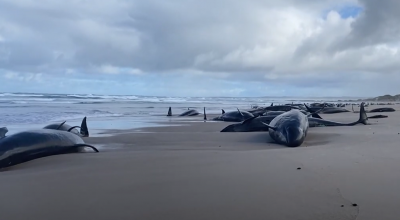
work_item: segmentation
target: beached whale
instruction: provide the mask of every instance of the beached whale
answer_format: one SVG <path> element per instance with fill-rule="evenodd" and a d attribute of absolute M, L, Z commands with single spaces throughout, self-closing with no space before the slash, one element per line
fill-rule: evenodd
<path fill-rule="evenodd" d="M 237 123 L 229 125 L 220 131 L 222 132 L 246 132 L 265 131 L 269 131 L 268 127 L 263 123 L 269 124 L 277 115 L 270 114 L 272 115 L 254 117 L 240 123 Z M 307 115 L 313 117 L 308 117 L 309 127 L 335 126 L 352 126 L 360 123 L 365 124 L 368 118 L 365 111 L 364 107 L 362 106 L 360 116 L 358 121 L 350 123 L 344 123 L 327 120 L 322 119 L 316 112 Z M 308 107 L 307 105 L 304 106 Z"/>
<path fill-rule="evenodd" d="M 258 109 L 253 109 L 246 111 L 248 112 L 254 115 L 254 116 L 258 116 L 263 115 L 268 111 L 264 109 L 266 108 L 256 108 Z M 224 112 L 223 113 L 224 115 Z"/>
<path fill-rule="evenodd" d="M 189 109 L 179 115 L 180 116 L 195 116 L 201 114 L 196 110 L 187 108 Z"/>
<path fill-rule="evenodd" d="M 375 115 L 371 116 L 369 116 L 367 117 L 373 119 L 384 118 L 388 118 L 388 116 L 386 115 Z"/>
<path fill-rule="evenodd" d="M 395 111 L 395 109 L 389 108 L 376 108 L 378 109 L 374 109 L 366 112 L 369 112 L 367 113 L 382 112 L 391 112 Z M 386 118 L 389 116 L 385 115 L 374 115 L 372 116 L 368 116 L 368 118 L 375 118 L 373 119 L 382 118 Z M 355 111 L 353 105 L 352 106 L 352 112 L 354 113 L 358 113 L 361 111 Z"/>
<path fill-rule="evenodd" d="M 308 131 L 309 126 L 308 117 L 309 116 L 305 115 L 297 109 L 293 109 L 280 115 L 279 115 L 274 118 L 269 124 L 263 123 L 264 125 L 268 127 L 270 137 L 277 143 L 285 145 L 289 147 L 298 147 L 303 143 Z"/>
<path fill-rule="evenodd" d="M 68 131 L 83 137 L 89 137 L 89 133 L 86 120 L 86 117 L 84 117 L 81 123 L 81 126 L 71 126 L 67 124 L 64 123 L 67 121 L 65 121 L 61 123 L 56 123 L 45 126 L 43 129 L 50 129 L 59 130 Z M 80 131 L 79 131 L 75 128 L 80 128 Z"/>
<path fill-rule="evenodd" d="M 284 113 L 287 111 L 268 111 L 264 113 L 263 116 L 269 116 L 274 115 L 276 116 Z M 310 114 L 308 113 L 314 113 L 312 112 L 308 112 L 304 110 L 298 110 L 301 112 L 306 115 Z M 316 114 L 312 117 L 317 117 L 322 118 L 317 114 Z"/>
<path fill-rule="evenodd" d="M 339 107 L 325 107 L 320 113 L 328 114 L 341 113 L 346 112 L 350 112 L 349 110 Z M 323 108 L 319 106 L 315 106 L 309 107 L 307 106 L 308 111 L 317 111 L 321 109 Z"/>
<path fill-rule="evenodd" d="M 73 133 L 67 131 L 50 129 L 41 129 L 24 131 L 5 137 L 6 129 L 2 128 L 0 132 L 5 134 L 0 137 L 0 168 L 4 168 L 47 156 L 63 154 L 76 152 L 85 147 L 91 148 L 96 152 L 100 152 L 93 146 L 86 144 L 81 137 Z"/>
<path fill-rule="evenodd" d="M 248 112 L 252 113 L 254 116 L 263 115 L 267 112 L 275 111 L 278 112 L 284 112 L 289 111 L 292 109 L 297 109 L 301 110 L 302 109 L 298 107 L 300 106 L 288 105 L 283 105 L 275 106 L 271 105 L 271 106 L 248 110 Z"/>
<path fill-rule="evenodd" d="M 264 123 L 269 129 L 269 135 L 276 143 L 285 145 L 289 147 L 297 147 L 301 145 L 304 141 L 307 135 L 310 124 L 308 116 L 301 113 L 299 110 L 294 109 L 290 111 L 283 114 L 279 115 L 275 118 L 268 124 Z M 366 124 L 367 119 L 364 107 L 364 103 L 361 103 L 360 118 L 357 122 L 346 124 L 348 125 L 352 125 L 360 123 Z M 345 126 L 345 124 L 335 123 L 329 124 L 339 126 Z M 316 118 L 312 120 L 322 120 Z M 319 110 L 322 111 L 323 109 Z"/>
<path fill-rule="evenodd" d="M 357 121 L 349 123 L 345 123 L 332 121 L 323 119 L 315 118 L 310 118 L 308 119 L 310 128 L 311 127 L 316 127 L 335 126 L 353 126 L 357 124 L 362 124 L 366 125 L 367 123 L 368 118 L 364 107 L 364 103 L 362 103 L 360 109 L 359 115 L 359 119 Z"/>
<path fill-rule="evenodd" d="M 241 122 L 254 116 L 253 114 L 246 111 L 240 111 L 238 108 L 237 111 L 227 112 L 219 116 L 212 119 L 212 120 L 217 121 L 238 122 Z"/>
<path fill-rule="evenodd" d="M 178 115 L 179 116 L 195 116 L 201 114 L 196 110 L 187 108 L 189 109 L 184 112 Z M 167 114 L 167 116 L 172 116 L 172 110 L 170 106 Z"/>
<path fill-rule="evenodd" d="M 244 121 L 239 123 L 231 124 L 226 127 L 219 132 L 248 132 L 265 131 L 269 131 L 268 126 L 264 126 L 266 125 L 264 123 L 268 124 L 275 118 L 281 114 L 272 114 L 268 115 L 260 116 L 255 116 Z M 282 114 L 286 112 L 281 113 Z"/>
<path fill-rule="evenodd" d="M 256 109 L 252 109 L 247 112 L 249 112 L 253 114 L 255 116 L 263 115 L 264 116 L 272 114 L 277 115 L 291 110 L 292 109 L 297 109 L 304 113 L 304 114 L 308 114 L 308 113 L 306 110 L 308 109 L 304 107 L 303 104 L 295 104 L 291 103 L 293 104 L 289 104 L 274 106 L 272 103 L 271 106 L 265 107 L 260 107 Z M 316 111 L 320 109 L 319 107 L 318 109 L 310 111 L 308 110 L 311 113 Z"/>
<path fill-rule="evenodd" d="M 272 115 L 276 116 L 284 113 L 287 111 L 268 111 L 264 113 L 263 116 L 274 116 Z"/>
<path fill-rule="evenodd" d="M 297 106 L 291 105 L 278 105 L 276 106 L 270 106 L 263 108 L 267 111 L 289 111 L 293 109 L 297 109 L 299 110 L 301 109 Z"/>
<path fill-rule="evenodd" d="M 327 107 L 329 108 L 324 108 L 321 112 L 321 113 L 328 114 L 340 113 L 347 112 L 351 112 L 348 110 L 343 108 L 337 107 Z"/>
<path fill-rule="evenodd" d="M 264 123 L 269 124 L 277 115 L 262 116 L 258 115 L 250 118 L 242 122 L 228 125 L 228 126 L 221 130 L 220 132 L 249 132 L 264 131 L 268 131 L 268 127 L 267 125 L 266 127 Z"/>
<path fill-rule="evenodd" d="M 378 108 L 370 110 L 367 112 L 392 112 L 397 111 L 393 108 Z"/>

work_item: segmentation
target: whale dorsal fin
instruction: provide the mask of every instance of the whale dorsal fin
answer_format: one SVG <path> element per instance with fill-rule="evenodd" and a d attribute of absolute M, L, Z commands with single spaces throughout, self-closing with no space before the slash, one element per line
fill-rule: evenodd
<path fill-rule="evenodd" d="M 225 114 L 225 112 L 223 108 L 222 110 L 222 114 Z"/>
<path fill-rule="evenodd" d="M 3 128 L 0 128 L 0 139 L 5 137 L 5 135 L 8 131 L 9 130 L 5 127 L 1 127 Z"/>
<path fill-rule="evenodd" d="M 62 126 L 63 125 L 67 122 L 65 121 L 61 123 L 55 130 L 59 130 Z"/>
<path fill-rule="evenodd" d="M 204 110 L 204 119 L 206 122 L 207 119 L 206 110 L 205 106 L 203 112 Z"/>
<path fill-rule="evenodd" d="M 172 116 L 172 110 L 170 106 L 168 112 L 167 116 Z"/>
<path fill-rule="evenodd" d="M 368 116 L 367 116 L 364 106 L 365 103 L 363 102 L 362 101 L 360 109 L 360 113 L 358 122 L 360 123 L 364 123 L 362 124 L 367 125 Z"/>
<path fill-rule="evenodd" d="M 270 106 L 273 106 L 273 104 L 272 102 Z"/>
<path fill-rule="evenodd" d="M 84 137 L 89 137 L 89 133 L 86 120 L 86 117 L 84 117 L 81 123 L 80 130 L 80 134 Z"/>

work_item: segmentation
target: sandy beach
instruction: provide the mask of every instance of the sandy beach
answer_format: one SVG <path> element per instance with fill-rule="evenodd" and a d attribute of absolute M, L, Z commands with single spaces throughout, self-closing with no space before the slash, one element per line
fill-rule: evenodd
<path fill-rule="evenodd" d="M 376 113 L 390 116 L 383 119 L 369 119 L 370 125 L 358 125 L 351 127 L 326 127 L 310 128 L 306 140 L 300 148 L 290 148 L 273 143 L 267 132 L 231 133 L 219 133 L 221 129 L 230 124 L 226 122 L 203 122 L 201 115 L 184 119 L 173 117 L 161 127 L 157 127 L 122 130 L 107 130 L 104 137 L 89 137 L 84 140 L 100 149 L 101 153 L 83 153 L 53 156 L 39 159 L 15 166 L 0 173 L 2 196 L 0 207 L 2 219 L 13 220 L 36 219 L 47 220 L 92 219 L 101 220 L 116 219 L 120 220 L 137 219 L 155 220 L 162 219 L 287 219 L 306 220 L 355 219 L 360 220 L 399 219 L 400 211 L 398 204 L 400 193 L 398 186 L 400 175 L 397 170 L 400 164 L 400 125 L 400 111 L 385 113 Z M 343 122 L 350 122 L 358 120 L 358 113 L 322 114 L 323 118 Z M 370 106 L 369 109 L 383 106 Z M 400 106 L 394 106 L 398 111 Z"/>

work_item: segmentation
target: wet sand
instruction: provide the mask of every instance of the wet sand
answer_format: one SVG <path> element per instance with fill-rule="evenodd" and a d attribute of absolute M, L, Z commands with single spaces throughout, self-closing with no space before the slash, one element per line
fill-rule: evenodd
<path fill-rule="evenodd" d="M 359 125 L 351 127 L 328 127 L 310 128 L 307 139 L 300 148 L 290 148 L 272 143 L 267 132 L 235 133 L 219 133 L 221 129 L 230 124 L 225 122 L 202 122 L 202 115 L 184 120 L 174 117 L 162 127 L 107 131 L 111 136 L 85 138 L 86 142 L 99 147 L 100 153 L 84 153 L 54 156 L 39 159 L 15 166 L 0 173 L 0 181 L 2 192 L 0 211 L 2 218 L 10 220 L 35 219 L 76 219 L 147 219 L 322 219 L 326 220 L 333 219 L 398 219 L 400 195 L 398 188 L 400 159 L 400 111 L 388 113 L 373 113 L 389 115 L 384 119 L 369 119 L 370 125 Z M 357 120 L 359 115 L 355 113 L 323 114 L 326 119 L 348 122 Z"/>

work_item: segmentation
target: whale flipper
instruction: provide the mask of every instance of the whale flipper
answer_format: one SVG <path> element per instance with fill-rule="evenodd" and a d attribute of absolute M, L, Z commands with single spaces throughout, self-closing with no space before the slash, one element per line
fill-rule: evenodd
<path fill-rule="evenodd" d="M 1 127 L 3 128 L 0 128 L 0 139 L 5 137 L 5 135 L 8 131 L 9 130 L 5 127 Z"/>
<path fill-rule="evenodd" d="M 95 147 L 91 145 L 85 144 L 77 144 L 73 146 L 77 148 L 84 147 L 88 147 L 94 150 L 95 152 L 99 152 L 99 150 Z"/>
<path fill-rule="evenodd" d="M 237 108 L 238 111 L 242 117 L 244 117 L 243 113 L 238 109 L 240 108 Z"/>
<path fill-rule="evenodd" d="M 324 106 L 320 109 L 316 111 L 312 111 L 311 113 L 307 114 L 307 117 L 309 117 L 313 115 L 314 115 L 318 116 L 315 118 L 319 118 L 323 119 L 317 114 L 320 112 L 326 107 L 326 104 L 324 104 Z"/>
<path fill-rule="evenodd" d="M 65 121 L 61 123 L 55 130 L 58 130 L 67 122 Z"/>
<path fill-rule="evenodd" d="M 242 124 L 246 124 L 250 122 L 256 118 L 261 116 L 259 114 L 258 116 L 254 116 L 245 120 L 240 123 Z"/>
<path fill-rule="evenodd" d="M 276 131 L 277 129 L 277 127 L 270 126 L 270 125 L 263 122 L 260 122 L 263 124 L 268 127 L 268 128 L 273 130 Z"/>
<path fill-rule="evenodd" d="M 66 131 L 71 132 L 73 129 L 78 128 L 82 128 L 79 126 L 74 126 L 70 128 Z"/>
<path fill-rule="evenodd" d="M 304 105 L 309 112 L 313 114 L 311 114 L 312 117 L 322 119 L 322 117 L 317 113 L 311 109 L 304 103 Z"/>

